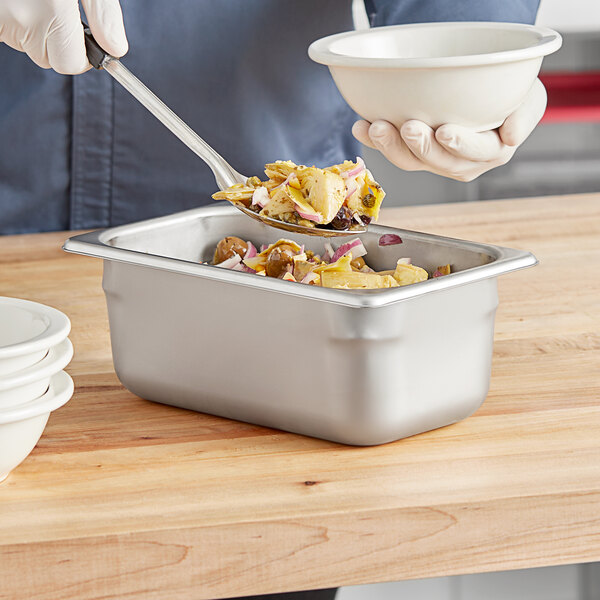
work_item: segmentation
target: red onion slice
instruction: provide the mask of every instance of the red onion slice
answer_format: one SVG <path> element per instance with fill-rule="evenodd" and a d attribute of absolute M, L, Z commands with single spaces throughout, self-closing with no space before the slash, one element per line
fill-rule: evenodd
<path fill-rule="evenodd" d="M 363 172 L 366 168 L 366 165 L 361 157 L 357 157 L 357 166 L 352 169 L 353 170 L 348 171 L 342 175 L 345 178 L 351 178 L 356 176 Z"/>
<path fill-rule="evenodd" d="M 363 256 L 367 254 L 367 251 L 359 238 L 355 239 L 341 245 L 335 252 L 331 260 L 332 263 L 336 261 L 349 252 L 352 251 L 353 258 L 358 258 Z"/>
<path fill-rule="evenodd" d="M 356 192 L 357 188 L 356 184 L 353 184 L 353 185 L 347 188 L 348 189 L 347 194 L 345 198 L 345 200 L 347 200 Z"/>
<path fill-rule="evenodd" d="M 313 281 L 314 281 L 318 280 L 319 276 L 315 273 L 311 271 L 311 272 L 307 273 L 307 275 L 299 282 L 305 284 L 309 284 Z"/>
<path fill-rule="evenodd" d="M 244 259 L 248 259 L 257 256 L 257 250 L 255 246 L 253 245 L 251 241 L 247 241 L 247 250 L 244 256 Z"/>
<path fill-rule="evenodd" d="M 267 188 L 263 186 L 258 186 L 254 191 L 252 197 L 252 205 L 258 205 L 263 209 L 270 200 L 270 197 Z"/>
<path fill-rule="evenodd" d="M 304 219 L 320 224 L 321 222 L 321 218 L 319 215 L 315 215 L 302 212 L 297 203 L 295 203 L 295 209 L 299 216 L 300 216 Z"/>
<path fill-rule="evenodd" d="M 327 263 L 328 263 L 332 260 L 331 259 L 335 252 L 330 242 L 325 242 L 324 244 L 325 252 L 323 256 L 323 261 Z"/>
<path fill-rule="evenodd" d="M 394 234 L 385 234 L 380 237 L 378 242 L 379 246 L 385 246 L 401 244 L 403 243 L 402 239 L 398 235 Z"/>
<path fill-rule="evenodd" d="M 236 252 L 233 256 L 217 264 L 216 266 L 224 268 L 233 269 L 235 266 L 240 264 L 242 259 Z"/>
<path fill-rule="evenodd" d="M 272 188 L 274 190 L 275 190 L 283 186 L 287 185 L 292 177 L 293 176 L 295 176 L 295 173 L 292 171 L 285 179 L 283 182 Z"/>

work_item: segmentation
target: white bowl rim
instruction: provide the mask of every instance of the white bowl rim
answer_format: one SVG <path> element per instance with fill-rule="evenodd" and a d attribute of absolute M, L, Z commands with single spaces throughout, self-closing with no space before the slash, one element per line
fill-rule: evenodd
<path fill-rule="evenodd" d="M 50 348 L 46 356 L 40 361 L 26 368 L 7 375 L 0 376 L 0 391 L 2 391 L 32 383 L 53 375 L 68 365 L 73 356 L 73 346 L 69 338 L 65 338 L 62 342 Z"/>
<path fill-rule="evenodd" d="M 550 28 L 526 24 L 482 21 L 458 21 L 456 22 L 433 22 L 386 26 L 340 33 L 318 39 L 309 45 L 308 54 L 313 61 L 329 66 L 375 68 L 383 69 L 390 68 L 440 68 L 484 65 L 510 62 L 542 57 L 552 53 L 562 46 L 562 36 Z M 352 56 L 333 52 L 329 49 L 334 42 L 350 37 L 376 35 L 385 31 L 424 28 L 448 28 L 491 29 L 528 31 L 539 37 L 539 42 L 525 48 L 480 54 L 440 57 L 373 58 Z"/>
<path fill-rule="evenodd" d="M 52 376 L 48 390 L 46 393 L 38 398 L 17 406 L 0 409 L 0 425 L 25 420 L 49 413 L 63 406 L 72 397 L 74 389 L 74 384 L 72 378 L 64 371 L 60 371 Z"/>
<path fill-rule="evenodd" d="M 0 296 L 0 309 L 5 305 L 14 306 L 32 312 L 45 317 L 49 319 L 49 325 L 43 332 L 36 336 L 25 341 L 0 347 L 0 359 L 10 358 L 27 354 L 46 349 L 57 344 L 65 339 L 70 334 L 71 324 L 69 318 L 62 312 L 49 306 L 32 301 L 16 298 Z"/>

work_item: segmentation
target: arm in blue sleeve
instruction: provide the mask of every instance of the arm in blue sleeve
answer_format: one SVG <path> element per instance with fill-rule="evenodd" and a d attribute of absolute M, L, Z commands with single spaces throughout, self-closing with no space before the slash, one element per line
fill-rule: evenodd
<path fill-rule="evenodd" d="M 534 23 L 539 6 L 540 0 L 392 0 L 366 0 L 367 11 L 372 14 L 372 24 L 376 26 L 424 22 L 459 21 L 496 21 L 505 22 Z"/>

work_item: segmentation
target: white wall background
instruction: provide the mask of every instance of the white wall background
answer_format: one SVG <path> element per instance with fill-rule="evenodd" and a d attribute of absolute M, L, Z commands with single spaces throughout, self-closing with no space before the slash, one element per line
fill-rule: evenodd
<path fill-rule="evenodd" d="M 600 31 L 600 0 L 541 0 L 541 2 L 536 23 L 542 25 L 561 31 Z"/>

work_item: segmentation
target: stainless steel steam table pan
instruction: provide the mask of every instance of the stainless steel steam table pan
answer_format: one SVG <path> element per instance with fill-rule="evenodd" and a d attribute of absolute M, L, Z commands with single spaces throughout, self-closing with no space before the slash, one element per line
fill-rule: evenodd
<path fill-rule="evenodd" d="M 107 300 L 114 365 L 119 379 L 131 391 L 145 399 L 353 445 L 377 445 L 456 422 L 474 412 L 483 402 L 489 388 L 498 275 L 537 264 L 531 253 L 501 247 L 374 225 L 361 238 L 368 251 L 367 263 L 377 270 L 392 269 L 399 257 L 408 257 L 431 272 L 439 265 L 451 263 L 453 274 L 403 287 L 384 290 L 341 290 L 321 288 L 200 264 L 211 259 L 216 243 L 225 235 L 236 235 L 259 246 L 285 236 L 321 254 L 323 239 L 280 232 L 247 218 L 231 206 L 213 206 L 72 237 L 63 246 L 68 251 L 104 259 L 103 286 Z M 404 242 L 399 245 L 379 247 L 378 240 L 383 233 L 398 233 Z"/>

